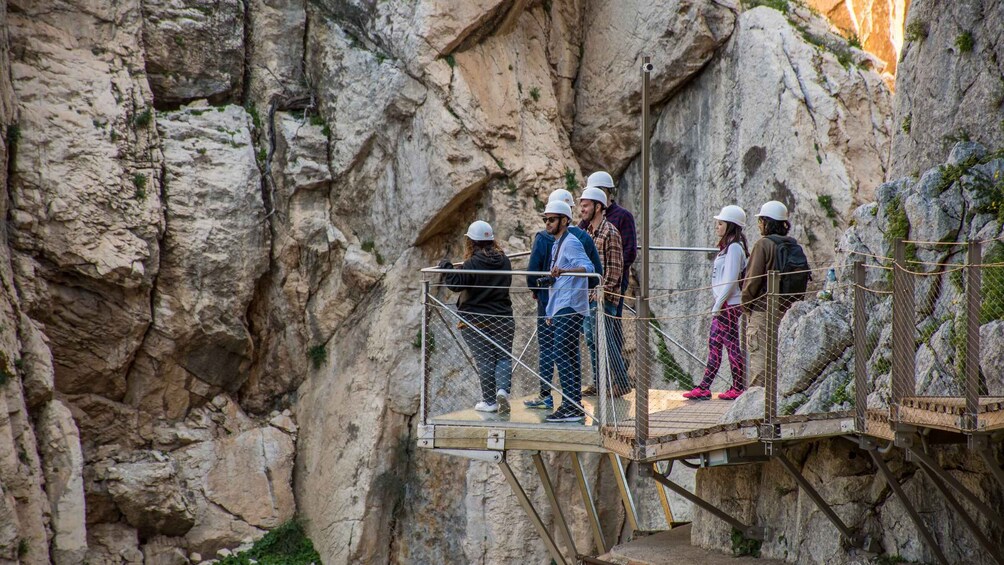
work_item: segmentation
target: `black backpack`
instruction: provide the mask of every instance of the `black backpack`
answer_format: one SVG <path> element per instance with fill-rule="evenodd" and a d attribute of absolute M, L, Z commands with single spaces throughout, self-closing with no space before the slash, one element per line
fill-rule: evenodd
<path fill-rule="evenodd" d="M 782 308 L 787 309 L 793 302 L 802 300 L 811 279 L 810 267 L 803 249 L 793 238 L 775 235 L 771 235 L 767 237 L 776 244 L 774 269 L 781 273 L 779 285 L 779 291 L 783 296 L 781 302 Z"/>

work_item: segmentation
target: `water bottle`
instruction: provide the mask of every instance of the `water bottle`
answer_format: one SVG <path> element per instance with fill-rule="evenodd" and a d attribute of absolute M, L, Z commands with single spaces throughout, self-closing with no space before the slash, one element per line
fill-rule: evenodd
<path fill-rule="evenodd" d="M 821 300 L 833 300 L 833 293 L 836 287 L 836 276 L 834 268 L 830 268 L 827 272 L 822 291 L 816 296 Z"/>

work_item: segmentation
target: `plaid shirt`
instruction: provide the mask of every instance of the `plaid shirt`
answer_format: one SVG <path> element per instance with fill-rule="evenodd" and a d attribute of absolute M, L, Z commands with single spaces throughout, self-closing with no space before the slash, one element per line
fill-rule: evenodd
<path fill-rule="evenodd" d="M 627 210 L 612 202 L 605 213 L 605 218 L 614 225 L 620 234 L 623 249 L 624 265 L 625 274 L 635 260 L 637 255 L 637 243 L 635 221 L 633 215 Z"/>
<path fill-rule="evenodd" d="M 622 273 L 624 272 L 624 263 L 621 236 L 616 227 L 609 220 L 603 219 L 598 227 L 594 231 L 591 225 L 587 225 L 585 229 L 593 239 L 603 266 L 603 286 L 606 294 L 605 299 L 609 301 L 618 301 L 621 288 Z"/>

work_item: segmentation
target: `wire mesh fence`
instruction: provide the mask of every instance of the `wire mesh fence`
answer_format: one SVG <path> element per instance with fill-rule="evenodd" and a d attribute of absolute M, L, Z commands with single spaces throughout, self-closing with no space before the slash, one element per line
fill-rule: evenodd
<path fill-rule="evenodd" d="M 579 313 L 560 313 L 549 317 L 540 311 L 534 291 L 547 290 L 540 287 L 527 287 L 525 277 L 512 275 L 512 287 L 487 287 L 472 285 L 453 287 L 462 297 L 461 304 L 472 294 L 491 288 L 504 297 L 498 307 L 509 312 L 498 314 L 472 312 L 456 305 L 455 294 L 440 281 L 430 285 L 428 301 L 428 326 L 426 334 L 427 366 L 426 402 L 429 419 L 442 422 L 510 422 L 528 424 L 542 424 L 564 404 L 569 415 L 562 422 L 594 424 L 597 419 L 595 403 L 583 402 L 581 395 L 582 382 L 595 382 L 595 374 L 589 345 L 595 342 L 601 356 L 606 347 L 594 337 L 603 332 L 593 326 L 591 339 L 583 340 L 586 317 Z"/>
<path fill-rule="evenodd" d="M 648 440 L 683 429 L 757 419 L 773 427 L 787 417 L 854 415 L 858 431 L 864 431 L 866 418 L 878 413 L 890 421 L 969 431 L 980 429 L 979 417 L 1004 400 L 1004 241 L 975 245 L 911 242 L 899 244 L 899 259 L 850 255 L 848 263 L 813 269 L 805 293 L 783 292 L 781 274 L 763 277 L 769 291 L 755 304 L 711 312 L 710 261 L 665 261 L 653 267 L 665 283 L 649 295 L 649 317 L 637 318 L 637 299 L 628 295 L 623 302 L 598 298 L 593 316 L 567 313 L 548 316 L 536 298 L 536 276 L 514 272 L 506 294 L 512 313 L 462 312 L 454 304 L 457 294 L 435 279 L 428 286 L 426 325 L 423 343 L 426 376 L 425 413 L 432 422 L 504 422 L 542 426 L 562 405 L 579 417 L 556 422 L 610 426 L 624 438 Z M 743 397 L 720 400 L 732 388 L 744 391 Z M 638 394 L 639 379 L 645 379 L 647 395 Z M 477 285 L 459 291 L 478 292 Z"/>

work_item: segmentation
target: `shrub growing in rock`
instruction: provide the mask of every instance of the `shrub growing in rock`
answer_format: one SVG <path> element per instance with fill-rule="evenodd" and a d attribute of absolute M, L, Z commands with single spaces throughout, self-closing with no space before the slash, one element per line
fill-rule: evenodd
<path fill-rule="evenodd" d="M 298 521 L 291 520 L 272 530 L 254 544 L 251 549 L 225 558 L 217 561 L 218 565 L 250 565 L 254 563 L 261 565 L 321 565 L 320 557 Z"/>

